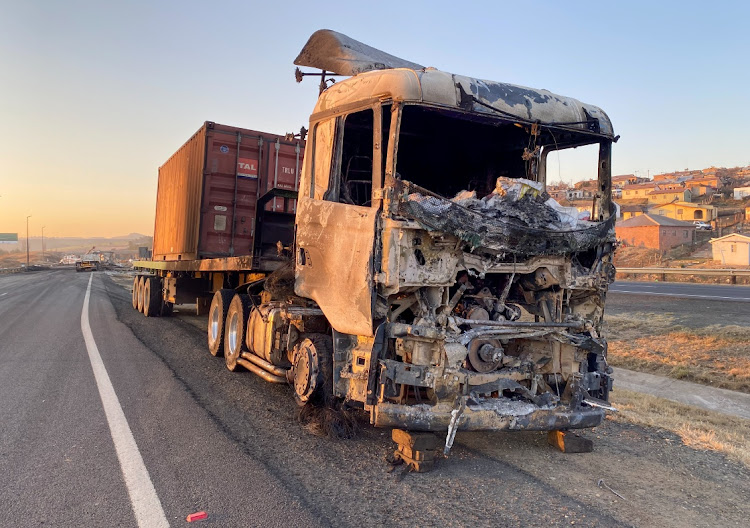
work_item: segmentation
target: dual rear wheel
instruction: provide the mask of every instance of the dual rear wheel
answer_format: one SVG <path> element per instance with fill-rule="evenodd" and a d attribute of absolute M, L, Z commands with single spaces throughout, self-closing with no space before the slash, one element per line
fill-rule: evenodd
<path fill-rule="evenodd" d="M 247 329 L 247 325 L 252 305 L 249 295 L 243 294 L 235 294 L 230 304 L 227 314 L 224 344 L 224 356 L 226 365 L 229 370 L 234 372 L 242 368 L 237 362 L 243 352 L 248 350 L 245 342 Z"/>
<path fill-rule="evenodd" d="M 234 372 L 242 369 L 238 362 L 243 352 L 248 351 L 246 343 L 248 321 L 252 308 L 252 303 L 249 295 L 236 293 L 231 289 L 222 289 L 215 292 L 209 309 L 208 326 L 208 349 L 213 356 L 224 356 L 227 369 Z M 294 350 L 291 372 L 288 378 L 293 386 L 296 401 L 301 407 L 309 402 L 326 404 L 333 396 L 333 349 L 331 336 L 322 334 L 310 334 L 298 344 Z"/>
<path fill-rule="evenodd" d="M 152 317 L 160 315 L 167 315 L 171 312 L 172 304 L 163 301 L 162 288 L 162 278 L 155 276 L 140 275 L 135 277 L 133 282 L 132 301 L 133 308 L 144 314 L 147 317 Z"/>

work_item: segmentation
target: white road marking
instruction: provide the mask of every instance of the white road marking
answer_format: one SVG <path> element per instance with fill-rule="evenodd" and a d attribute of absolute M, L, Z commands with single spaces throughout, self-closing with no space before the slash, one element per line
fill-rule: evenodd
<path fill-rule="evenodd" d="M 639 294 L 650 295 L 656 295 L 676 297 L 683 297 L 700 298 L 712 300 L 722 300 L 745 301 L 750 301 L 750 298 L 731 297 L 700 295 L 693 294 L 671 293 L 652 292 L 642 291 L 634 291 L 614 289 L 610 289 L 610 292 L 617 293 Z"/>
<path fill-rule="evenodd" d="M 89 279 L 81 316 L 81 327 L 96 381 L 116 451 L 137 523 L 140 528 L 169 527 L 165 514 L 125 416 L 102 360 L 90 328 L 88 311 L 93 273 Z"/>
<path fill-rule="evenodd" d="M 0 294 L 0 296 L 4 296 L 7 295 L 8 292 L 7 292 Z"/>

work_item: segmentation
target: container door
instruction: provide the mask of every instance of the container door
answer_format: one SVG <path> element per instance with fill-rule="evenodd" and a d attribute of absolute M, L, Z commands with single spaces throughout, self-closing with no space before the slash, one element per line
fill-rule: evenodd
<path fill-rule="evenodd" d="M 277 139 L 267 142 L 266 153 L 266 168 L 264 193 L 275 188 L 298 191 L 299 174 L 301 167 L 304 148 L 298 141 L 290 142 Z M 296 200 L 285 200 L 281 198 L 273 198 L 266 207 L 266 211 L 296 213 Z"/>
<path fill-rule="evenodd" d="M 208 135 L 202 211 L 200 257 L 244 256 L 252 254 L 257 199 L 259 188 L 261 149 L 258 136 L 244 135 L 237 131 L 226 131 L 215 129 Z"/>

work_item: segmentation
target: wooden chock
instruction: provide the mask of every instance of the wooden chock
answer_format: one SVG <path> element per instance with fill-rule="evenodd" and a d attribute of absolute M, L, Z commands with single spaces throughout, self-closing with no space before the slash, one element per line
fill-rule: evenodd
<path fill-rule="evenodd" d="M 418 433 L 397 429 L 392 430 L 392 439 L 397 444 L 397 448 L 394 452 L 394 457 L 402 461 L 409 466 L 416 472 L 426 472 L 432 470 L 434 466 L 436 455 L 436 451 L 440 445 L 440 441 L 434 434 L 420 432 Z"/>
<path fill-rule="evenodd" d="M 589 439 L 579 436 L 569 431 L 554 430 L 548 432 L 548 443 L 563 452 L 568 453 L 585 453 L 593 451 L 593 441 Z"/>

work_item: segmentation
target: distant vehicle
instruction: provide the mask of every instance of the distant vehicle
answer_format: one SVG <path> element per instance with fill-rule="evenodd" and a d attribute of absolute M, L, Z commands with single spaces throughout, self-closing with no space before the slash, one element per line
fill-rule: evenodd
<path fill-rule="evenodd" d="M 696 230 L 701 230 L 710 231 L 713 229 L 711 225 L 705 222 L 697 220 L 693 222 L 694 226 L 695 224 Z"/>

